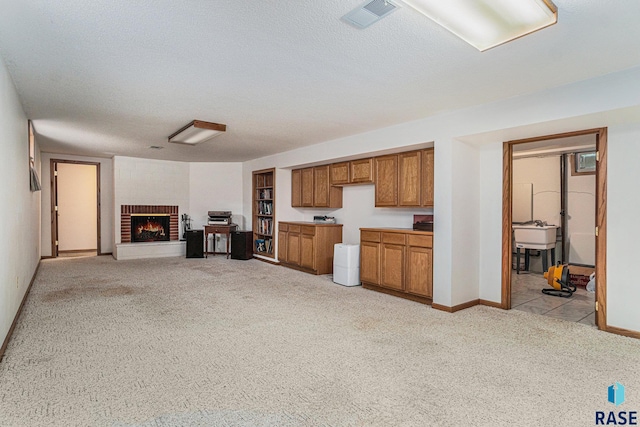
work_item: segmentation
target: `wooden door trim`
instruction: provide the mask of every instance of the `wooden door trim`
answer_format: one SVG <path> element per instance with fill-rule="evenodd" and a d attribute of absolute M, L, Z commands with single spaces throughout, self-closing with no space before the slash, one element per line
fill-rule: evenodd
<path fill-rule="evenodd" d="M 58 257 L 57 248 L 55 243 L 58 238 L 57 220 L 57 216 L 55 212 L 55 208 L 57 196 L 57 187 L 54 183 L 55 179 L 55 170 L 58 163 L 62 163 L 84 165 L 96 166 L 96 192 L 97 196 L 96 200 L 97 220 L 97 256 L 104 255 L 101 251 L 101 198 L 100 175 L 100 162 L 92 162 L 71 160 L 59 159 L 50 159 L 51 198 L 51 234 L 52 258 Z"/>
<path fill-rule="evenodd" d="M 503 170 L 502 231 L 502 291 L 500 308 L 511 309 L 512 241 L 511 237 L 512 207 L 513 161 L 513 146 L 519 144 L 592 134 L 596 135 L 596 149 L 599 154 L 599 160 L 597 164 L 596 179 L 596 224 L 598 231 L 596 238 L 596 274 L 598 311 L 596 311 L 596 323 L 599 329 L 615 332 L 615 330 L 607 327 L 606 318 L 606 238 L 607 212 L 606 207 L 607 183 L 606 179 L 607 167 L 607 128 L 596 128 L 577 131 L 503 142 Z"/>

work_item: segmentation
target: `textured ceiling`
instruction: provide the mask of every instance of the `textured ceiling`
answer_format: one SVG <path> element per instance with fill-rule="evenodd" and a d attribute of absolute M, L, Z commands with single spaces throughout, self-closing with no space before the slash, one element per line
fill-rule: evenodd
<path fill-rule="evenodd" d="M 640 65 L 640 1 L 556 0 L 559 16 L 557 25 L 481 53 L 407 6 L 362 31 L 342 22 L 339 18 L 363 2 L 359 0 L 239 1 L 96 0 L 92 1 L 0 0 L 0 52 L 14 81 L 28 117 L 33 119 L 41 148 L 48 152 L 98 156 L 116 155 L 190 161 L 242 161 L 425 117 L 433 114 L 511 97 Z M 193 119 L 226 123 L 227 133 L 195 147 L 167 143 L 166 137 Z M 150 150 L 151 145 L 164 146 L 163 150 Z"/>

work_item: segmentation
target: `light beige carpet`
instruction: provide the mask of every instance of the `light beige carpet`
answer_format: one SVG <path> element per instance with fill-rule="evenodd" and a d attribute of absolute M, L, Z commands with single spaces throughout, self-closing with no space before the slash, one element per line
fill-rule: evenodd
<path fill-rule="evenodd" d="M 256 261 L 228 260 L 218 256 L 205 259 L 174 258 L 117 262 L 109 257 L 49 260 L 43 261 L 29 298 L 0 367 L 0 426 L 500 426 L 594 426 L 595 411 L 640 410 L 640 341 L 606 333 L 587 326 L 522 312 L 476 307 L 453 314 L 436 311 L 427 306 L 356 287 L 344 288 L 327 279 Z M 616 381 L 626 385 L 627 401 L 618 408 L 607 402 L 607 387 Z"/>

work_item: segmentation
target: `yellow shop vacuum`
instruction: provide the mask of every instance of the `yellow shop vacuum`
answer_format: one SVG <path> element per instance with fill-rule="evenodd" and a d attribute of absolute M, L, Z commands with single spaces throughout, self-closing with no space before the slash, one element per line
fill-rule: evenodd
<path fill-rule="evenodd" d="M 570 284 L 570 278 L 568 264 L 561 265 L 559 262 L 556 266 L 551 266 L 544 274 L 544 278 L 546 278 L 548 283 L 552 288 L 543 289 L 542 292 L 549 295 L 568 298 L 571 297 L 576 290 L 576 286 Z"/>

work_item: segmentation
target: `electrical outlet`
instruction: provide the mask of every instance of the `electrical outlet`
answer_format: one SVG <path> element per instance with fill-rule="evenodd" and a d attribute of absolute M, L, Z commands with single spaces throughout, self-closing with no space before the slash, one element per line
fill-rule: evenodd
<path fill-rule="evenodd" d="M 16 288 L 20 287 L 19 286 L 19 278 L 20 277 L 16 276 Z"/>

